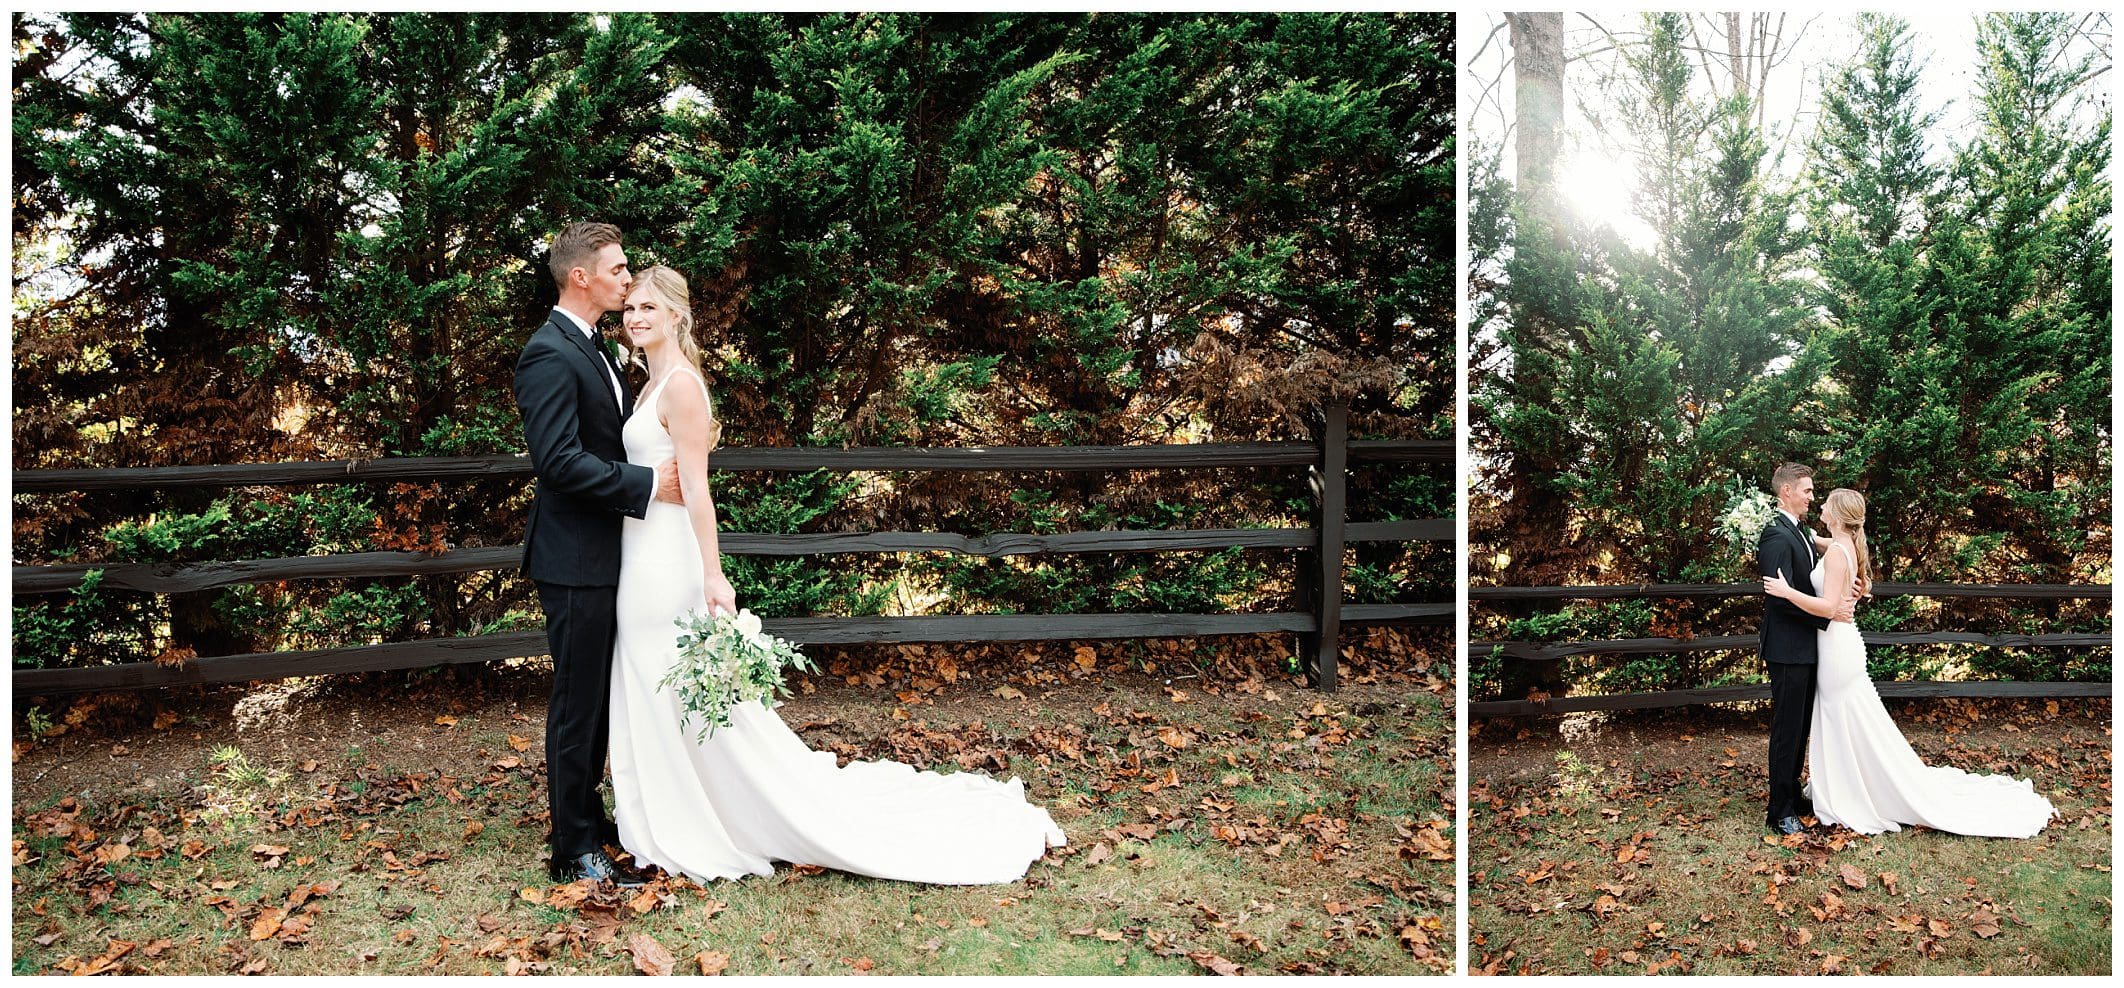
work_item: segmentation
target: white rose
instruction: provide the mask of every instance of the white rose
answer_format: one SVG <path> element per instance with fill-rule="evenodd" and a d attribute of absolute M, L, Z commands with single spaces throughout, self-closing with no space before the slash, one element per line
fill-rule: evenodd
<path fill-rule="evenodd" d="M 763 626 L 761 619 L 747 609 L 741 609 L 734 618 L 735 626 L 749 638 L 757 638 Z"/>

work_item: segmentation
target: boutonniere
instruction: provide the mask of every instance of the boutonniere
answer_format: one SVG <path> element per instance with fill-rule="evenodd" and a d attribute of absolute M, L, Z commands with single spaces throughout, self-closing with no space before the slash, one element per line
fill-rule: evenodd
<path fill-rule="evenodd" d="M 601 347 L 611 360 L 616 364 L 621 363 L 621 350 L 614 340 L 601 334 L 598 339 Z"/>

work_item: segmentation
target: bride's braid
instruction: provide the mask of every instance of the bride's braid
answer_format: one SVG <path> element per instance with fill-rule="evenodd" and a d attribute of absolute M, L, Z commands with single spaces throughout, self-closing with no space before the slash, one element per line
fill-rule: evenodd
<path fill-rule="evenodd" d="M 1870 554 L 1865 533 L 1866 503 L 1862 494 L 1853 489 L 1839 488 L 1830 492 L 1823 504 L 1824 515 L 1833 519 L 1851 535 L 1858 573 L 1865 585 L 1870 588 L 1872 581 Z"/>

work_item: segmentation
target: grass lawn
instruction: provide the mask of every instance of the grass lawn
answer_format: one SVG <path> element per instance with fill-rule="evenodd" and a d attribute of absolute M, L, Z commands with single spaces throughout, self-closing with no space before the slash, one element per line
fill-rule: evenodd
<path fill-rule="evenodd" d="M 1470 749 L 1470 969 L 1497 974 L 1970 974 L 2099 975 L 2111 972 L 2111 727 L 2107 700 L 1987 702 L 1892 700 L 1890 710 L 1927 763 L 2031 777 L 2059 812 L 2039 837 L 2023 841 L 1970 838 L 1911 828 L 1866 838 L 1841 828 L 1813 827 L 1803 836 L 1773 839 L 1760 824 L 1766 789 L 1767 714 L 1701 709 L 1678 718 L 1603 721 L 1581 716 L 1530 724 L 1496 719 L 1476 726 Z"/>
<path fill-rule="evenodd" d="M 1451 713 L 1433 689 L 1360 683 L 1326 695 L 1286 682 L 1169 681 L 1135 672 L 957 680 L 922 690 L 865 687 L 823 677 L 781 712 L 814 746 L 857 758 L 893 757 L 926 768 L 1020 776 L 1070 838 L 1014 885 L 937 888 L 785 866 L 775 876 L 702 886 L 668 878 L 637 892 L 549 884 L 544 873 L 543 703 L 548 677 L 534 669 L 491 670 L 468 682 L 388 683 L 388 701 L 358 680 L 314 681 L 160 698 L 126 716 L 92 714 L 57 738 L 16 739 L 13 805 L 13 973 L 310 974 L 723 972 L 733 974 L 1184 974 L 1196 972 L 1414 974 L 1451 970 Z"/>

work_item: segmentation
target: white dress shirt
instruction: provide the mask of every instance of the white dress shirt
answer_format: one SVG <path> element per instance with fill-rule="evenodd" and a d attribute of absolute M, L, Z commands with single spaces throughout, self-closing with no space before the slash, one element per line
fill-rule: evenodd
<path fill-rule="evenodd" d="M 584 334 L 594 350 L 602 350 L 601 343 L 593 327 L 571 312 L 556 305 L 554 311 L 564 316 Z M 624 410 L 624 401 L 622 385 L 610 361 L 602 358 L 598 362 L 605 368 L 608 378 L 612 382 L 616 404 Z"/>
<path fill-rule="evenodd" d="M 1789 521 L 1802 536 L 1802 541 L 1806 548 L 1810 565 L 1815 559 L 1815 554 L 1812 545 L 1812 536 L 1802 527 L 1798 517 L 1782 508 L 1777 508 L 1778 512 Z"/>

